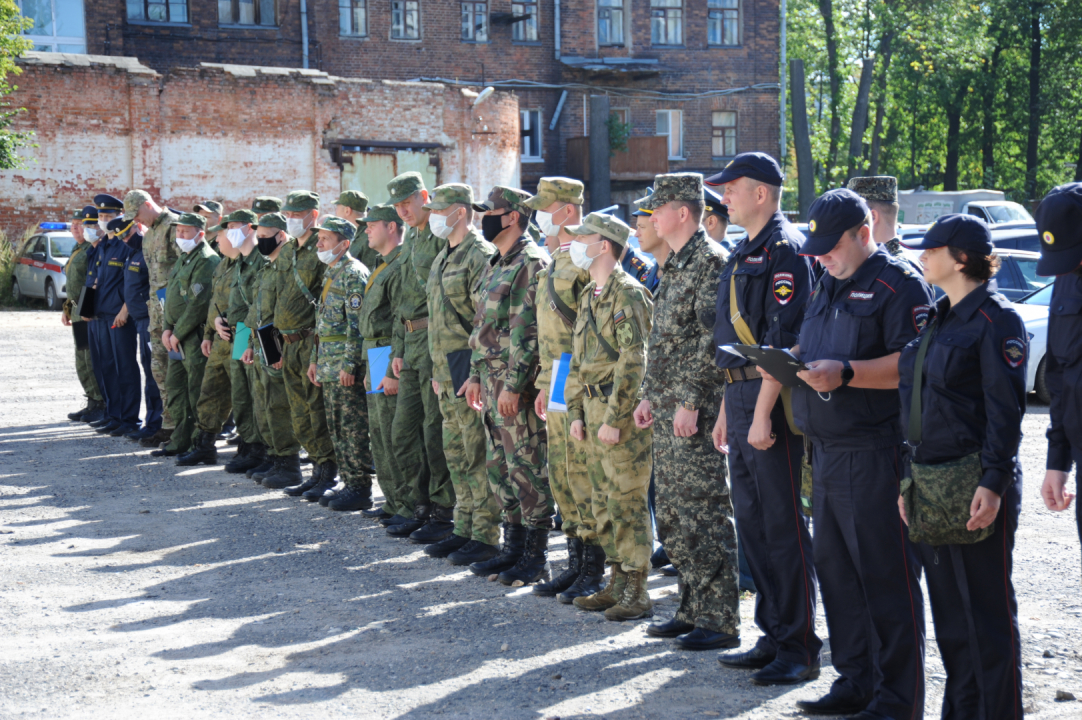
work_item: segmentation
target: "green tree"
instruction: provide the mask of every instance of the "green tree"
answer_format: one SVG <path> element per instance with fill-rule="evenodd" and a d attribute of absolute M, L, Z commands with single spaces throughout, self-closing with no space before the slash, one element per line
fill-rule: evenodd
<path fill-rule="evenodd" d="M 30 28 L 33 22 L 23 16 L 14 0 L 0 0 L 0 169 L 13 169 L 25 166 L 25 159 L 18 155 L 17 149 L 30 145 L 31 132 L 19 132 L 9 129 L 15 117 L 22 109 L 12 109 L 3 99 L 18 88 L 10 83 L 10 76 L 22 72 L 15 62 L 17 58 L 33 46 L 21 33 Z"/>

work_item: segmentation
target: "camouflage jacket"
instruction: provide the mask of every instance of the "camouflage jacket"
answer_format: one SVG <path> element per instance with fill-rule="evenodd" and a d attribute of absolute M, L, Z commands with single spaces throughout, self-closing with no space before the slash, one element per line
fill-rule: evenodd
<path fill-rule="evenodd" d="M 382 256 L 376 251 L 369 246 L 367 232 L 367 223 L 358 223 L 354 239 L 351 244 L 349 250 L 350 255 L 362 262 L 370 272 L 382 263 Z"/>
<path fill-rule="evenodd" d="M 427 284 L 428 303 L 430 314 L 428 342 L 433 364 L 433 378 L 444 386 L 452 382 L 447 357 L 449 353 L 468 349 L 474 315 L 481 299 L 480 280 L 487 270 L 491 259 L 497 252 L 495 246 L 482 238 L 479 232 L 472 228 L 457 247 L 444 247 L 432 263 Z"/>
<path fill-rule="evenodd" d="M 235 326 L 239 322 L 243 322 L 250 327 L 248 318 L 251 307 L 255 300 L 258 289 L 257 285 L 260 271 L 267 264 L 263 256 L 254 250 L 246 257 L 242 255 L 235 262 L 231 280 L 227 312 L 228 321 L 231 326 Z"/>
<path fill-rule="evenodd" d="M 404 280 L 406 257 L 403 246 L 399 246 L 389 253 L 367 279 L 363 297 L 362 310 L 359 317 L 359 331 L 365 342 L 364 346 L 365 350 L 373 347 L 390 345 L 396 319 L 396 309 Z"/>
<path fill-rule="evenodd" d="M 596 284 L 592 282 L 585 288 L 573 332 L 573 348 L 570 372 L 565 392 L 569 421 L 584 420 L 584 386 L 612 385 L 611 394 L 605 400 L 607 407 L 603 423 L 615 428 L 625 429 L 633 425 L 632 414 L 639 401 L 638 397 L 646 371 L 646 341 L 650 334 L 653 305 L 648 291 L 618 265 L 606 282 L 599 296 L 594 296 Z"/>
<path fill-rule="evenodd" d="M 227 311 L 232 286 L 235 275 L 235 268 L 240 262 L 239 258 L 234 260 L 225 257 L 221 257 L 212 277 L 212 294 L 208 306 L 204 330 L 204 339 L 213 341 L 217 334 L 215 326 L 215 319 L 221 315 L 228 318 Z"/>
<path fill-rule="evenodd" d="M 365 289 L 370 274 L 366 266 L 347 252 L 331 267 L 326 271 L 324 283 L 321 293 L 316 325 L 319 341 L 312 349 L 310 363 L 317 365 L 317 379 L 321 382 L 337 381 L 341 370 L 356 376 L 364 364 L 362 345 L 364 341 L 359 329 Z"/>
<path fill-rule="evenodd" d="M 92 246 L 88 241 L 77 244 L 67 262 L 64 269 L 67 298 L 63 307 L 64 316 L 73 322 L 83 322 L 75 313 L 75 308 L 82 290 L 86 283 L 89 260 L 88 252 Z"/>
<path fill-rule="evenodd" d="M 297 239 L 292 239 L 285 244 L 275 262 L 278 272 L 277 298 L 274 314 L 276 327 L 283 333 L 291 333 L 315 327 L 316 307 L 314 303 L 318 297 L 327 266 L 317 257 L 317 233 L 311 231 L 307 240 L 302 246 Z M 301 289 L 302 284 L 307 293 Z"/>
<path fill-rule="evenodd" d="M 523 235 L 502 255 L 496 254 L 490 261 L 488 270 L 481 280 L 481 298 L 473 322 L 474 330 L 468 343 L 472 351 L 471 382 L 479 382 L 482 369 L 489 373 L 505 373 L 504 384 L 509 392 L 520 393 L 529 388 L 536 378 L 538 362 L 537 325 L 535 305 L 539 271 L 548 266 L 548 255 L 527 235 Z"/>
<path fill-rule="evenodd" d="M 145 233 L 142 248 L 149 275 L 150 287 L 150 294 L 147 307 L 155 308 L 160 307 L 156 296 L 156 292 L 167 285 L 175 263 L 179 258 L 180 253 L 175 241 L 175 228 L 174 224 L 180 217 L 168 210 L 163 210 L 150 226 Z"/>
<path fill-rule="evenodd" d="M 572 352 L 572 327 L 562 319 L 548 290 L 549 275 L 557 294 L 570 310 L 577 313 L 583 288 L 591 282 L 589 272 L 574 265 L 567 250 L 557 249 L 553 255 L 551 264 L 538 275 L 537 294 L 537 325 L 540 371 L 537 381 L 537 386 L 548 391 L 551 380 L 553 362 L 561 357 L 562 353 Z"/>
<path fill-rule="evenodd" d="M 655 298 L 653 323 L 648 344 L 648 367 L 643 389 L 643 398 L 651 401 L 655 410 L 661 407 L 673 411 L 678 402 L 687 402 L 698 408 L 719 404 L 723 391 L 722 372 L 716 367 L 713 334 L 715 319 L 718 280 L 725 262 L 723 248 L 707 237 L 701 226 L 679 252 L 669 256 L 664 266 L 664 275 Z"/>
<path fill-rule="evenodd" d="M 394 331 L 394 358 L 404 358 L 406 367 L 418 367 L 422 358 L 429 353 L 427 333 L 423 330 L 407 333 L 404 321 L 424 318 L 429 316 L 428 298 L 426 288 L 431 266 L 435 257 L 448 245 L 447 241 L 433 235 L 427 222 L 422 229 L 408 228 L 403 245 L 403 251 L 406 255 L 406 271 L 402 281 L 401 299 L 397 307 L 397 316 Z"/>
<path fill-rule="evenodd" d="M 273 261 L 266 261 L 257 271 L 253 283 L 255 290 L 254 302 L 250 304 L 247 323 L 254 330 L 249 338 L 249 347 L 258 350 L 260 346 L 256 335 L 255 330 L 268 324 L 274 324 L 277 296 L 280 256 Z"/>
<path fill-rule="evenodd" d="M 211 282 L 216 269 L 220 262 L 220 257 L 204 242 L 185 255 L 174 265 L 167 287 L 164 314 L 164 330 L 171 330 L 178 339 L 184 342 L 195 332 L 201 332 L 207 316 L 207 310 L 211 300 Z"/>

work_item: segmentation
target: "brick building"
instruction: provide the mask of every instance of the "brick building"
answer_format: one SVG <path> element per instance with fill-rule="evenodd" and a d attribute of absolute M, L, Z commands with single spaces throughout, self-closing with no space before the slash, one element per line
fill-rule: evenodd
<path fill-rule="evenodd" d="M 403 80 L 430 79 L 479 89 L 489 84 L 518 94 L 521 116 L 521 181 L 528 190 L 545 174 L 582 174 L 581 137 L 586 135 L 588 95 L 608 93 L 613 111 L 630 126 L 629 153 L 612 161 L 621 171 L 614 179 L 614 199 L 627 203 L 620 189 L 645 185 L 655 172 L 693 170 L 706 173 L 721 167 L 737 152 L 759 150 L 779 155 L 779 0 L 311 0 L 34 0 L 35 7 L 52 6 L 54 17 L 67 16 L 67 23 L 40 24 L 30 33 L 41 50 L 79 51 L 100 55 L 129 56 L 162 73 L 176 67 L 195 67 L 201 62 L 317 69 L 334 76 Z"/>

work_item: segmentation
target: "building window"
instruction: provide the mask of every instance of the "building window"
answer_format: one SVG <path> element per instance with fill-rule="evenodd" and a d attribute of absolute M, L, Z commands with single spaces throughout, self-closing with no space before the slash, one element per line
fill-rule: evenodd
<path fill-rule="evenodd" d="M 127 0 L 127 16 L 129 20 L 157 22 L 188 23 L 188 11 L 187 0 Z"/>
<path fill-rule="evenodd" d="M 512 39 L 516 41 L 533 42 L 538 40 L 538 2 L 534 1 L 525 2 L 512 2 L 512 14 L 516 20 L 512 26 Z"/>
<path fill-rule="evenodd" d="M 540 110 L 521 110 L 521 161 L 526 162 L 542 162 L 542 123 Z"/>
<path fill-rule="evenodd" d="M 708 41 L 710 45 L 732 46 L 739 45 L 739 0 L 708 0 Z"/>
<path fill-rule="evenodd" d="M 624 0 L 598 0 L 598 44 L 604 46 L 608 45 L 617 46 L 624 46 Z"/>
<path fill-rule="evenodd" d="M 339 0 L 340 35 L 347 36 L 364 36 L 368 35 L 367 24 L 367 0 Z"/>
<path fill-rule="evenodd" d="M 461 39 L 465 41 L 482 42 L 488 42 L 488 11 L 487 2 L 462 2 L 461 7 L 462 18 Z"/>
<path fill-rule="evenodd" d="M 656 115 L 656 135 L 668 137 L 668 156 L 670 160 L 684 160 L 683 152 L 682 111 L 678 110 L 657 110 Z"/>
<path fill-rule="evenodd" d="M 416 40 L 420 38 L 419 2 L 415 0 L 394 0 L 391 4 L 391 38 L 398 39 Z"/>
<path fill-rule="evenodd" d="M 656 45 L 681 45 L 683 41 L 683 15 L 682 0 L 651 0 L 651 44 Z"/>
<path fill-rule="evenodd" d="M 33 26 L 25 31 L 25 35 L 34 45 L 33 49 L 41 51 L 85 54 L 86 47 L 83 0 L 18 0 L 18 5 L 23 16 L 32 20 Z"/>
<path fill-rule="evenodd" d="M 712 157 L 731 157 L 736 155 L 736 127 L 737 121 L 736 112 L 726 111 L 712 111 Z"/>
<path fill-rule="evenodd" d="M 248 25 L 277 26 L 276 0 L 218 0 L 219 20 L 219 25 Z"/>

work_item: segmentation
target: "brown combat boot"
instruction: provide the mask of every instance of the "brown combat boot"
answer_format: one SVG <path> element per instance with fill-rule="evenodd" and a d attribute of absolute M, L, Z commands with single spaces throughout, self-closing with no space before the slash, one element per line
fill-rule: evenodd
<path fill-rule="evenodd" d="M 611 621 L 622 621 L 653 617 L 653 604 L 647 589 L 647 580 L 648 570 L 643 568 L 633 572 L 626 572 L 624 589 L 619 599 L 619 603 L 605 610 L 605 619 Z"/>
<path fill-rule="evenodd" d="M 573 603 L 575 607 L 587 611 L 599 611 L 606 610 L 617 605 L 624 591 L 627 576 L 620 568 L 618 563 L 611 563 L 610 568 L 611 572 L 609 580 L 604 589 L 591 595 L 574 598 Z"/>

